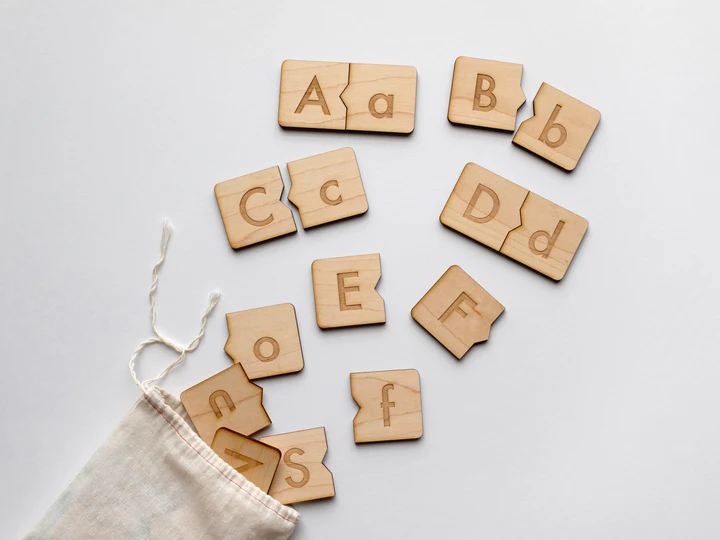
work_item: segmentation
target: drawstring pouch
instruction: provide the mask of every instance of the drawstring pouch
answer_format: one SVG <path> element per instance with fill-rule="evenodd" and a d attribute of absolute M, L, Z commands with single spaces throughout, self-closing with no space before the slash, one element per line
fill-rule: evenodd
<path fill-rule="evenodd" d="M 252 484 L 223 460 L 198 436 L 181 402 L 168 392 L 153 385 L 186 359 L 187 355 L 198 347 L 204 335 L 208 318 L 219 300 L 219 293 L 212 293 L 197 336 L 185 347 L 163 336 L 157 329 L 155 303 L 159 271 L 164 261 L 171 234 L 170 223 L 166 220 L 163 225 L 160 256 L 153 269 L 153 281 L 150 290 L 151 322 L 154 336 L 145 341 L 133 352 L 129 365 L 131 375 L 143 393 L 120 423 L 32 531 L 26 536 L 27 540 L 51 539 L 58 540 L 117 540 L 124 539 L 176 540 L 181 539 L 286 540 L 293 532 L 300 516 L 295 510 L 278 502 Z M 147 346 L 156 342 L 177 351 L 178 358 L 154 378 L 140 382 L 134 370 L 139 353 Z"/>

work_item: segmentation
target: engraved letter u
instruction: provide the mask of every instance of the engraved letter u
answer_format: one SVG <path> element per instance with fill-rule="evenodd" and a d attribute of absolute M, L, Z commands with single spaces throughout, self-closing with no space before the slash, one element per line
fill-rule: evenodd
<path fill-rule="evenodd" d="M 229 407 L 230 411 L 234 411 L 236 407 L 230 396 L 226 391 L 222 390 L 216 390 L 210 395 L 209 400 L 210 405 L 215 415 L 219 420 L 223 415 L 217 403 L 218 398 L 222 397 L 225 402 L 226 406 Z"/>

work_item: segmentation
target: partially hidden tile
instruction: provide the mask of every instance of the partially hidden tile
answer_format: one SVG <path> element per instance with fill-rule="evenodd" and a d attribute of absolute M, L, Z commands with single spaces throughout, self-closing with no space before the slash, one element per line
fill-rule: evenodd
<path fill-rule="evenodd" d="M 588 105 L 543 82 L 533 102 L 534 116 L 522 123 L 514 137 L 513 142 L 569 171 L 575 168 L 596 128 L 600 120 L 600 112 Z"/>
<path fill-rule="evenodd" d="M 208 445 L 212 444 L 216 431 L 224 427 L 246 436 L 251 435 L 268 426 L 271 422 L 262 404 L 263 389 L 249 381 L 240 364 L 236 364 L 231 367 L 182 392 L 181 400 L 198 434 Z"/>
<path fill-rule="evenodd" d="M 249 438 L 226 428 L 221 428 L 217 432 L 211 445 L 212 449 L 235 470 L 265 493 L 269 490 L 276 473 L 281 457 L 281 452 L 272 446 Z"/>
<path fill-rule="evenodd" d="M 413 369 L 355 373 L 350 373 L 351 392 L 354 399 L 360 408 L 354 419 L 354 438 L 356 443 L 415 439 L 421 438 L 423 431 L 421 395 L 419 373 Z"/>
<path fill-rule="evenodd" d="M 249 380 L 296 372 L 303 369 L 304 363 L 295 310 L 291 303 L 276 305 L 226 314 L 229 336 L 225 346 L 225 352 L 237 363 L 241 364 Z"/>
<path fill-rule="evenodd" d="M 386 319 L 383 299 L 377 292 L 375 288 L 381 276 L 380 254 L 364 255 L 315 260 L 312 265 L 312 271 L 317 323 L 322 328 L 329 328 L 384 323 Z"/>
<path fill-rule="evenodd" d="M 468 163 L 449 198 L 440 218 L 443 224 L 520 262 L 556 280 L 562 280 L 588 227 L 587 220 L 473 163 Z"/>
<path fill-rule="evenodd" d="M 371 64 L 350 64 L 349 82 L 347 89 L 340 95 L 347 108 L 346 130 L 358 131 L 387 132 L 410 134 L 414 129 L 417 79 L 417 70 L 411 66 Z"/>
<path fill-rule="evenodd" d="M 457 265 L 450 267 L 425 295 L 412 310 L 412 317 L 460 360 L 474 344 L 486 341 L 489 337 L 491 326 L 504 310 L 504 306 L 501 304 Z"/>
<path fill-rule="evenodd" d="M 454 70 L 448 113 L 448 119 L 452 123 L 511 131 L 515 130 L 517 111 L 526 99 L 521 87 L 523 65 L 461 56 L 456 59 Z"/>
<path fill-rule="evenodd" d="M 347 88 L 349 73 L 349 63 L 344 63 L 287 60 L 282 64 L 281 75 L 278 122 L 283 127 L 344 130 L 346 122 L 346 108 L 339 95 Z"/>
<path fill-rule="evenodd" d="M 559 280 L 563 278 L 588 228 L 588 220 L 531 192 L 521 210 L 522 218 L 522 226 L 510 232 L 501 252 L 555 280 Z"/>
<path fill-rule="evenodd" d="M 231 248 L 237 249 L 297 231 L 291 210 L 280 200 L 284 187 L 279 168 L 276 166 L 220 183 L 215 186 L 215 194 Z"/>
<path fill-rule="evenodd" d="M 275 477 L 268 493 L 274 498 L 283 504 L 289 504 L 332 497 L 336 496 L 335 491 L 333 476 L 330 470 L 322 463 L 328 449 L 325 428 L 322 427 L 265 437 L 258 440 L 274 447 L 283 454 Z"/>
<path fill-rule="evenodd" d="M 299 210 L 302 225 L 305 229 L 365 213 L 369 208 L 354 150 L 349 147 L 336 150 L 287 163 L 291 184 L 288 198 Z"/>
<path fill-rule="evenodd" d="M 443 224 L 496 250 L 500 250 L 509 232 L 521 225 L 520 211 L 529 191 L 498 175 L 473 163 L 468 163 L 464 168 L 439 218 Z"/>

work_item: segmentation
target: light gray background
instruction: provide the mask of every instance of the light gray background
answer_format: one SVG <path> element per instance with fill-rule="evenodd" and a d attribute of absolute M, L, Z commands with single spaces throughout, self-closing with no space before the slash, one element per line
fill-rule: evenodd
<path fill-rule="evenodd" d="M 126 370 L 130 352 L 150 334 L 147 293 L 164 215 L 177 226 L 159 289 L 159 325 L 171 336 L 187 342 L 195 333 L 210 290 L 224 292 L 201 348 L 162 384 L 175 394 L 232 364 L 222 350 L 227 336 L 224 313 L 287 301 L 296 306 L 306 365 L 301 374 L 262 381 L 272 425 L 263 435 L 326 425 L 337 496 L 333 500 L 296 505 L 302 516 L 296 540 L 436 538 L 548 539 L 712 539 L 720 537 L 720 455 L 717 239 L 718 52 L 717 10 L 713 3 L 658 1 L 440 2 L 372 2 L 6 1 L 0 1 L 0 198 L 2 390 L 0 394 L 0 538 L 18 538 L 44 513 L 140 394 Z M 355 148 L 371 208 L 366 216 L 233 252 L 228 245 L 212 191 L 217 182 L 279 164 L 288 189 L 286 162 L 345 146 Z M 526 102 L 518 121 L 531 117 L 531 101 L 543 80 L 601 110 L 602 120 L 576 171 L 568 174 L 512 144 L 510 134 L 451 126 L 446 115 L 454 59 L 462 55 L 522 63 Z M 442 226 L 437 218 L 464 164 L 471 160 L 589 219 L 590 229 L 565 279 L 558 284 Z M 276 124 L 280 64 L 288 58 L 416 65 L 419 72 L 416 129 L 410 137 L 283 130 Z M 457 361 L 410 317 L 410 309 L 452 263 L 460 265 L 507 307 L 487 342 Z M 419 442 L 355 446 L 351 432 L 355 406 L 349 392 L 349 372 L 413 367 L 421 373 L 425 434 Z M 380 252 L 387 325 L 322 332 L 315 323 L 310 264 L 315 258 Z M 140 374 L 150 378 L 174 357 L 156 347 L 140 358 Z"/>

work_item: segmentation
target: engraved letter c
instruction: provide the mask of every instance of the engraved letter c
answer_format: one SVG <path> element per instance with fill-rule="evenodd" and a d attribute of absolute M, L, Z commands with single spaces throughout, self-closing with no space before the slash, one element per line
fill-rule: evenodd
<path fill-rule="evenodd" d="M 265 194 L 266 192 L 265 188 L 261 187 L 257 187 L 249 190 L 242 196 L 239 206 L 240 213 L 244 220 L 251 225 L 258 227 L 261 227 L 269 224 L 274 220 L 274 216 L 271 214 L 263 220 L 255 220 L 247 213 L 247 204 L 250 197 L 257 193 Z"/>
<path fill-rule="evenodd" d="M 339 183 L 335 180 L 331 180 L 322 185 L 320 192 L 320 197 L 322 201 L 326 204 L 331 206 L 335 206 L 343 202 L 341 193 L 334 199 L 330 199 L 327 195 L 327 190 L 331 187 L 339 187 Z"/>
<path fill-rule="evenodd" d="M 209 400 L 210 405 L 215 415 L 219 420 L 223 415 L 217 403 L 218 398 L 222 397 L 230 411 L 234 411 L 236 407 L 233 401 L 230 396 L 226 391 L 222 390 L 216 390 L 210 395 Z"/>

